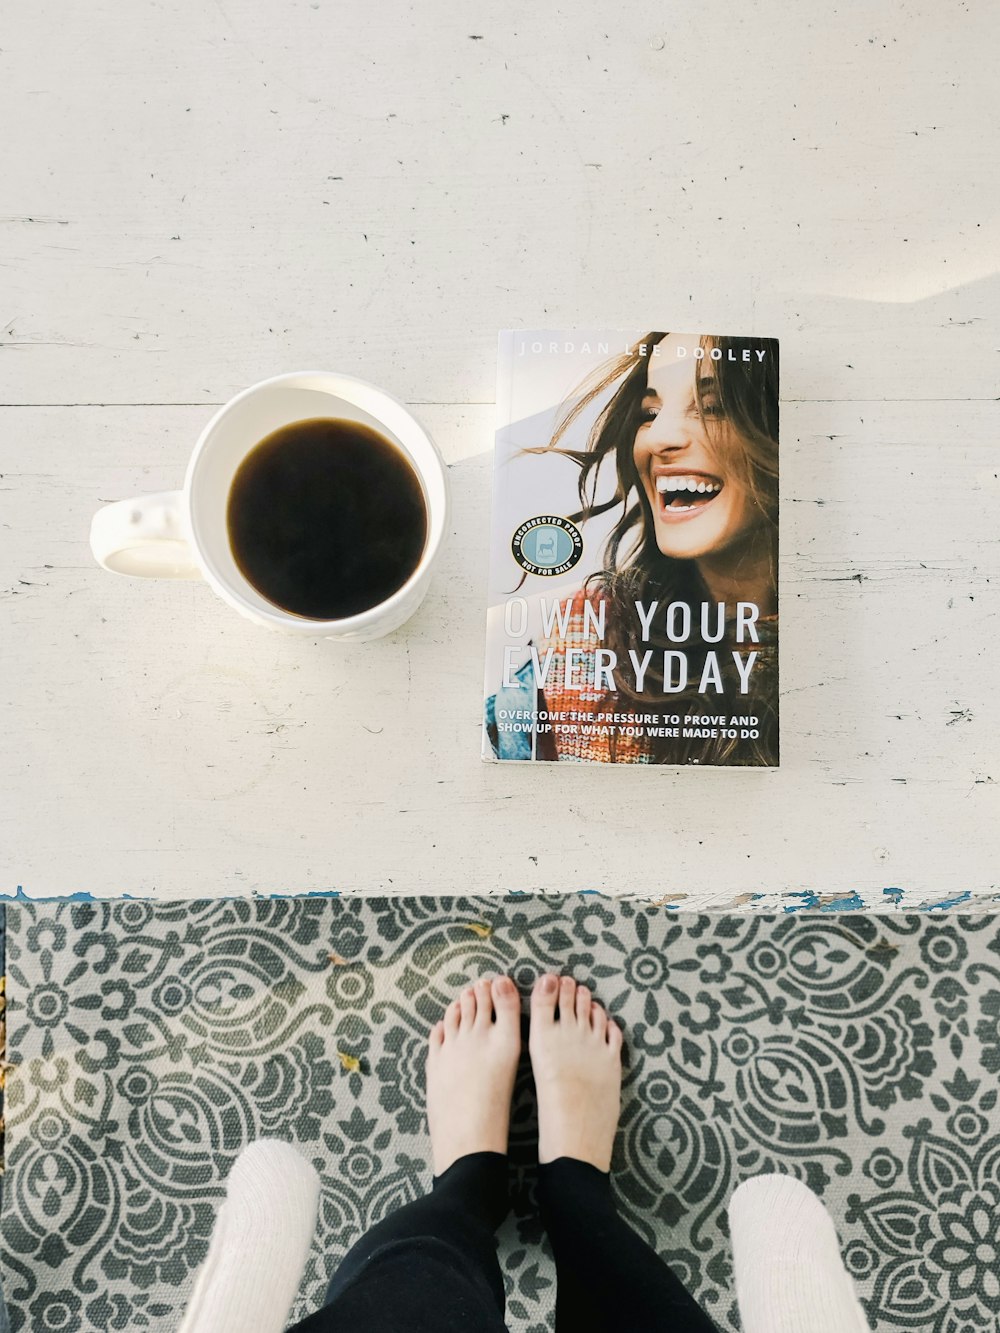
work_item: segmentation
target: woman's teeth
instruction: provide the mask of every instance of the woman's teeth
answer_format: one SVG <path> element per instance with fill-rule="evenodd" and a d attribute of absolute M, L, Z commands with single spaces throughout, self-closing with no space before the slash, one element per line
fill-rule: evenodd
<path fill-rule="evenodd" d="M 664 508 L 676 510 L 697 508 L 710 502 L 722 490 L 722 483 L 695 475 L 662 475 L 655 477 L 655 486 Z"/>
<path fill-rule="evenodd" d="M 658 476 L 655 480 L 656 489 L 659 493 L 672 492 L 706 493 L 715 494 L 722 488 L 720 483 L 693 476 L 672 475 L 670 476 Z"/>

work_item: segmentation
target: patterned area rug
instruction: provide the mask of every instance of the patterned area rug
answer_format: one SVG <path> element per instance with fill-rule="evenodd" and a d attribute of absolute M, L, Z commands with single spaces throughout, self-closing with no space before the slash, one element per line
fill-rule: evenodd
<path fill-rule="evenodd" d="M 1000 1135 L 996 1113 L 1000 1056 L 1000 943 L 996 918 L 789 914 L 779 918 L 675 915 L 649 904 L 582 898 L 221 901 L 155 906 L 137 902 L 19 905 L 8 908 L 9 1060 L 2 1277 L 16 1331 L 174 1330 L 208 1239 L 229 1166 L 243 1145 L 262 1135 L 287 1137 L 318 1165 L 324 1183 L 320 1225 L 296 1313 L 313 1309 L 334 1263 L 366 1227 L 426 1188 L 429 1178 L 421 1105 L 424 1034 L 458 986 L 484 972 L 506 970 L 526 987 L 541 969 L 563 969 L 594 980 L 598 996 L 624 1024 L 630 1055 L 615 1173 L 622 1210 L 681 1274 L 725 1332 L 737 1328 L 724 1206 L 738 1182 L 761 1171 L 783 1170 L 807 1182 L 830 1207 L 874 1328 L 960 1333 L 996 1329 L 1000 1302 Z M 513 1128 L 515 1214 L 501 1237 L 510 1324 L 515 1333 L 543 1333 L 550 1325 L 554 1275 L 533 1214 L 531 1079 L 521 1072 Z"/>

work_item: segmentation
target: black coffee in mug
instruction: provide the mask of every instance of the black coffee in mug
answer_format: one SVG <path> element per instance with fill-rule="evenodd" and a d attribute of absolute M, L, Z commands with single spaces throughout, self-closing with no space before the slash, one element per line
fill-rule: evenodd
<path fill-rule="evenodd" d="M 349 419 L 317 418 L 287 424 L 262 440 L 242 461 L 231 484 L 226 510 L 230 547 L 240 572 L 259 593 L 283 610 L 314 620 L 336 620 L 363 613 L 387 600 L 406 583 L 419 564 L 427 539 L 428 517 L 423 491 L 414 467 L 398 447 L 374 429 Z"/>

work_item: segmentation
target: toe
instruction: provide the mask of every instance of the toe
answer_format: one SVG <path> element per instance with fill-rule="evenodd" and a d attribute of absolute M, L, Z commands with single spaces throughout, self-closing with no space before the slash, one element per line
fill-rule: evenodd
<path fill-rule="evenodd" d="M 566 1020 L 572 1017 L 575 1011 L 576 983 L 571 977 L 562 977 L 560 982 L 559 995 L 559 1015 L 561 1020 Z"/>
<path fill-rule="evenodd" d="M 463 1031 L 472 1027 L 475 1021 L 476 1009 L 476 996 L 475 989 L 471 986 L 462 991 L 459 1001 L 460 1005 L 461 1027 Z"/>
<path fill-rule="evenodd" d="M 445 1034 L 445 1025 L 443 1021 L 439 1021 L 438 1023 L 434 1024 L 430 1030 L 428 1039 L 430 1047 L 435 1048 L 440 1047 L 444 1040 Z"/>
<path fill-rule="evenodd" d="M 445 1013 L 443 1022 L 446 1036 L 455 1036 L 459 1029 L 461 1013 L 460 1003 L 456 1000 L 449 1005 Z"/>
<path fill-rule="evenodd" d="M 592 996 L 588 986 L 580 984 L 576 991 L 575 1010 L 577 1019 L 582 1025 L 589 1026 L 592 1006 Z"/>
<path fill-rule="evenodd" d="M 594 1003 L 592 1006 L 590 1016 L 590 1023 L 592 1031 L 603 1040 L 605 1036 L 608 1023 L 606 1012 L 601 1005 Z"/>
<path fill-rule="evenodd" d="M 623 1042 L 623 1036 L 622 1031 L 618 1024 L 613 1019 L 608 1021 L 606 1039 L 609 1047 L 615 1054 L 620 1054 Z"/>
<path fill-rule="evenodd" d="M 519 1031 L 521 1009 L 520 996 L 516 986 L 510 976 L 500 976 L 492 981 L 492 996 L 497 1025 Z"/>
<path fill-rule="evenodd" d="M 531 1000 L 531 1020 L 533 1025 L 540 1025 L 551 1024 L 554 1019 L 556 1004 L 559 993 L 559 979 L 549 972 L 538 978 L 532 991 Z"/>
<path fill-rule="evenodd" d="M 487 1029 L 492 1025 L 493 1013 L 493 1006 L 491 984 L 489 979 L 484 978 L 477 981 L 475 988 L 476 1009 L 475 1014 L 475 1025 L 477 1029 Z"/>

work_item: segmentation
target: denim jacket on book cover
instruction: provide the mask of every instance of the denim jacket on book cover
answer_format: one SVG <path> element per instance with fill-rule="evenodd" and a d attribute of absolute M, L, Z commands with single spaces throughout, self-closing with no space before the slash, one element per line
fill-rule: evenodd
<path fill-rule="evenodd" d="M 500 688 L 496 694 L 487 698 L 485 705 L 485 729 L 495 756 L 502 760 L 530 760 L 532 756 L 532 731 L 498 731 L 497 716 L 500 709 L 528 713 L 538 705 L 533 677 L 533 666 L 530 660 L 514 674 L 515 685 Z"/>

